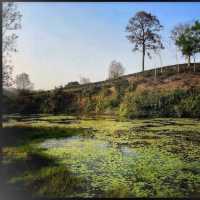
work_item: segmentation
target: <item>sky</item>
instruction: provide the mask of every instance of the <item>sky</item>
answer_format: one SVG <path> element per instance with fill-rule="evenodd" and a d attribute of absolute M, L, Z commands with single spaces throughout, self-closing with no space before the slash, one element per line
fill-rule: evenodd
<path fill-rule="evenodd" d="M 125 30 L 129 20 L 137 12 L 143 10 L 157 16 L 164 28 L 161 32 L 163 43 L 166 49 L 161 51 L 161 59 L 157 55 L 152 55 L 152 59 L 145 58 L 145 69 L 149 69 L 153 68 L 177 63 L 176 54 L 176 49 L 172 42 L 169 38 L 172 28 L 179 23 L 190 22 L 200 18 L 200 3 L 104 3 L 41 3 L 22 3 L 16 3 L 22 15 L 22 28 L 17 31 L 18 36 L 17 45 L 18 52 L 12 55 L 12 62 L 14 66 L 13 73 L 13 77 L 23 72 L 28 73 L 35 89 L 42 89 L 46 90 L 66 84 L 71 81 L 79 81 L 81 76 L 89 78 L 93 82 L 107 79 L 109 64 L 114 60 L 121 62 L 125 70 L 125 74 L 128 74 L 141 71 L 141 64 L 142 58 L 141 52 L 132 52 L 133 46 L 126 38 L 128 34 Z M 184 62 L 184 58 L 179 52 L 178 57 L 178 62 Z"/>

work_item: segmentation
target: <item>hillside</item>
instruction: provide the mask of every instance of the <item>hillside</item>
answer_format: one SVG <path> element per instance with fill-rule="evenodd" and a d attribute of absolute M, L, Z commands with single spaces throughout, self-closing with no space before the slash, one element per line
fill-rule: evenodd
<path fill-rule="evenodd" d="M 172 90 L 180 88 L 181 89 L 185 89 L 193 87 L 200 87 L 200 63 L 191 63 L 191 66 L 189 67 L 185 64 L 166 66 L 165 67 L 148 70 L 141 72 L 125 75 L 117 79 L 113 80 L 108 80 L 90 83 L 76 86 L 65 86 L 65 91 L 79 92 L 83 89 L 90 87 L 95 87 L 99 88 L 106 87 L 111 87 L 122 80 L 128 80 L 130 84 L 136 84 L 139 90 L 146 89 L 155 89 L 168 90 Z"/>
<path fill-rule="evenodd" d="M 39 114 L 43 113 L 56 114 L 60 113 L 75 114 L 101 114 L 118 115 L 129 118 L 140 117 L 150 117 L 154 116 L 161 117 L 200 117 L 200 63 L 196 64 L 194 69 L 194 65 L 192 62 L 191 67 L 188 68 L 186 64 L 181 64 L 179 67 L 175 65 L 155 69 L 133 74 L 123 76 L 117 79 L 98 82 L 81 85 L 66 87 L 55 88 L 54 90 L 46 91 L 22 91 L 15 95 L 10 95 L 10 92 L 4 93 L 3 102 L 4 113 L 10 113 Z"/>

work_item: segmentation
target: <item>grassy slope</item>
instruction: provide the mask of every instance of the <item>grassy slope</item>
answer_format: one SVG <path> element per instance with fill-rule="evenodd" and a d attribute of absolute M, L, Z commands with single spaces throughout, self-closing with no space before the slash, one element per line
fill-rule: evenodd
<path fill-rule="evenodd" d="M 200 89 L 200 64 L 198 64 L 197 72 L 193 72 L 193 65 L 189 70 L 187 67 L 183 69 L 178 73 L 176 67 L 172 66 L 166 67 L 168 71 L 163 69 L 163 73 L 159 72 L 155 78 L 154 71 L 148 70 L 142 73 L 127 75 L 115 80 L 109 80 L 102 82 L 93 83 L 82 85 L 73 88 L 65 88 L 66 93 L 68 91 L 76 93 L 80 101 L 78 102 L 81 111 L 89 113 L 102 113 L 111 115 L 116 114 L 119 110 L 119 103 L 123 103 L 123 97 L 133 92 L 135 94 L 139 93 L 139 95 L 141 91 L 158 91 L 163 93 L 163 95 L 168 91 L 173 91 L 177 89 L 188 90 L 192 91 L 193 88 Z M 120 84 L 121 88 L 125 87 L 125 83 L 120 81 L 126 78 L 129 82 L 129 86 L 125 90 L 119 89 L 124 92 L 121 99 L 116 96 L 121 94 L 118 89 Z M 92 92 L 91 97 L 88 93 Z M 168 70 L 172 68 L 174 69 L 172 71 Z M 112 106 L 116 104 L 116 102 L 118 106 Z M 90 98 L 87 97 L 90 96 Z"/>
<path fill-rule="evenodd" d="M 113 80 L 109 80 L 91 83 L 83 85 L 72 87 L 66 88 L 66 91 L 79 92 L 84 88 L 86 88 L 89 86 L 93 86 L 95 85 L 101 87 L 105 86 L 109 86 L 112 88 L 114 82 L 118 82 L 122 79 L 127 79 L 128 81 L 133 83 L 137 85 L 139 89 L 147 88 L 148 89 L 158 89 L 165 90 L 181 88 L 182 89 L 187 89 L 194 86 L 200 87 L 200 63 L 196 63 L 196 72 L 193 71 L 194 65 L 193 63 L 189 69 L 186 64 L 181 64 L 180 67 L 180 72 L 178 73 L 177 69 L 177 65 L 167 66 L 166 66 L 161 69 L 162 68 L 157 68 L 157 74 L 155 78 L 155 70 L 146 70 L 143 72 L 136 73 L 123 76 L 119 79 Z"/>

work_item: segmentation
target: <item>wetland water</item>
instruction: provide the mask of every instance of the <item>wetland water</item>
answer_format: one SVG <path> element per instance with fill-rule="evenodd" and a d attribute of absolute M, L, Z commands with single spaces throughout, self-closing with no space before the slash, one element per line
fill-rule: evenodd
<path fill-rule="evenodd" d="M 49 139 L 41 143 L 39 147 L 46 149 L 48 154 L 56 156 L 60 163 L 66 165 L 66 167 L 70 169 L 74 175 L 83 176 L 88 182 L 88 187 L 86 192 L 86 196 L 97 196 L 98 192 L 101 197 L 101 190 L 106 191 L 109 184 L 116 183 L 120 185 L 129 183 L 129 177 L 133 175 L 134 171 L 131 170 L 133 164 L 135 159 L 140 155 L 132 149 L 125 145 L 121 146 L 116 146 L 111 144 L 106 141 L 100 140 L 98 139 L 79 136 L 73 136 L 68 138 L 62 139 Z"/>
<path fill-rule="evenodd" d="M 185 164 L 179 158 L 160 149 L 156 148 L 150 148 L 134 149 L 125 145 L 115 145 L 106 141 L 82 136 L 74 136 L 63 139 L 47 139 L 39 145 L 46 151 L 49 156 L 53 156 L 58 161 L 59 165 L 63 166 L 70 170 L 74 177 L 82 177 L 85 181 L 85 188 L 82 192 L 77 190 L 77 193 L 66 197 L 107 197 L 114 196 L 118 197 L 149 196 L 148 194 L 166 196 L 182 196 L 182 188 L 176 188 L 174 185 L 176 180 L 185 179 L 182 172 L 182 169 Z M 196 177 L 190 181 L 195 183 Z"/>
<path fill-rule="evenodd" d="M 126 145 L 121 145 L 117 147 L 113 145 L 108 142 L 94 138 L 91 138 L 79 136 L 73 136 L 63 139 L 49 139 L 40 144 L 40 147 L 47 149 L 56 148 L 67 148 L 74 146 L 78 149 L 78 148 L 84 150 L 84 148 L 86 148 L 88 144 L 90 144 L 100 151 L 105 151 L 113 148 L 114 149 L 120 152 L 124 157 L 129 156 L 137 156 L 137 153 L 132 149 Z"/>
<path fill-rule="evenodd" d="M 199 121 L 192 119 L 152 119 L 125 121 L 119 121 L 107 119 L 78 119 L 68 116 L 43 116 L 36 118 L 30 117 L 12 118 L 5 123 L 5 130 L 4 135 L 7 139 L 3 149 L 5 161 L 1 167 L 4 171 L 5 179 L 11 183 L 10 187 L 24 189 L 36 196 L 43 197 L 132 197 L 199 197 L 200 195 L 199 135 L 200 125 Z M 64 120 L 71 123 L 63 124 Z"/>

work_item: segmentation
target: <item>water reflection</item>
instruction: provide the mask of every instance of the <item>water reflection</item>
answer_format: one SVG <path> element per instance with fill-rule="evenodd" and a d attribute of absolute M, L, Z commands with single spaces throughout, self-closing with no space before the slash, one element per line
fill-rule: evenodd
<path fill-rule="evenodd" d="M 41 147 L 49 149 L 50 148 L 54 148 L 65 147 L 73 145 L 77 145 L 77 148 L 84 148 L 85 146 L 85 142 L 89 142 L 94 144 L 96 148 L 98 148 L 102 150 L 105 150 L 109 148 L 114 148 L 118 150 L 123 156 L 135 156 L 137 155 L 135 151 L 129 147 L 125 145 L 119 145 L 117 148 L 115 145 L 115 147 L 111 144 L 109 142 L 93 138 L 89 138 L 80 136 L 74 136 L 70 137 L 62 139 L 51 139 L 45 140 L 42 144 L 41 142 Z"/>

